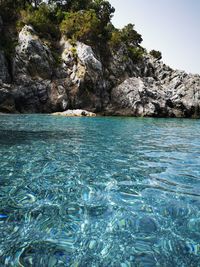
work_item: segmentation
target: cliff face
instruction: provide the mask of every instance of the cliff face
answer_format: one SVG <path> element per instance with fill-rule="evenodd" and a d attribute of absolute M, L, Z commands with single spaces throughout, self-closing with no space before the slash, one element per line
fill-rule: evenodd
<path fill-rule="evenodd" d="M 63 37 L 57 45 L 58 49 L 56 56 L 52 52 L 50 48 L 38 36 L 31 26 L 25 26 L 18 35 L 18 42 L 12 60 L 8 64 L 4 52 L 0 50 L 0 112 L 19 112 L 23 113 L 44 112 L 48 113 L 78 108 L 101 113 L 107 115 L 122 115 L 168 117 L 200 117 L 200 76 L 187 74 L 181 71 L 173 70 L 161 62 L 148 55 L 144 56 L 138 63 L 134 63 L 128 56 L 125 46 L 122 45 L 117 51 L 112 51 L 111 55 L 106 59 L 102 60 L 99 55 L 98 51 L 94 52 L 91 47 L 79 42 L 73 46 Z"/>

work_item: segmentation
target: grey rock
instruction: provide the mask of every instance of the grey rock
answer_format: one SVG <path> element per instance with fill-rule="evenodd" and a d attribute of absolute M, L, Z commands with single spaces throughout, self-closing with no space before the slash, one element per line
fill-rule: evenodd
<path fill-rule="evenodd" d="M 1 15 L 0 18 L 0 34 L 3 28 L 3 21 Z"/>
<path fill-rule="evenodd" d="M 79 59 L 82 63 L 84 66 L 88 68 L 88 70 L 93 70 L 98 72 L 102 72 L 102 64 L 95 56 L 93 51 L 91 47 L 82 43 L 78 42 L 77 43 L 77 55 Z"/>
<path fill-rule="evenodd" d="M 0 80 L 5 83 L 9 83 L 11 80 L 10 75 L 8 69 L 8 63 L 5 56 L 4 52 L 0 50 Z"/>
<path fill-rule="evenodd" d="M 59 70 L 60 77 L 65 79 L 69 85 L 68 90 L 68 95 L 70 99 L 71 105 L 74 108 L 83 108 L 93 110 L 101 109 L 102 105 L 102 100 L 101 95 L 104 89 L 103 70 L 102 63 L 98 59 L 91 47 L 82 43 L 78 42 L 73 47 L 66 38 L 61 38 L 60 45 L 62 49 L 61 55 L 63 62 L 62 66 Z"/>
<path fill-rule="evenodd" d="M 152 77 L 145 77 L 145 72 L 143 77 L 136 77 L 127 79 L 113 89 L 111 94 L 112 112 L 117 115 L 143 116 L 162 117 L 191 117 L 195 118 L 200 117 L 200 76 L 188 74 L 182 71 L 172 70 L 161 62 L 158 62 L 149 57 L 147 60 L 154 70 Z"/>
<path fill-rule="evenodd" d="M 57 51 L 61 61 L 60 64 L 56 64 L 50 48 L 39 38 L 37 34 L 31 26 L 25 26 L 19 34 L 18 43 L 12 62 L 12 66 L 8 65 L 4 52 L 0 50 L 0 111 L 15 112 L 44 112 L 48 113 L 57 112 L 61 112 L 70 109 L 81 109 L 108 115 L 146 116 L 159 117 L 191 117 L 196 118 L 200 117 L 200 76 L 196 75 L 188 74 L 183 71 L 173 70 L 160 61 L 147 54 L 139 62 L 134 62 L 129 56 L 128 49 L 124 43 L 115 51 L 107 51 L 107 58 L 100 56 L 100 52 L 96 49 L 94 50 L 89 46 L 80 42 L 72 45 L 63 36 L 57 46 Z M 3 25 L 0 17 L 0 32 Z"/>
<path fill-rule="evenodd" d="M 113 84 L 115 84 L 127 78 L 128 77 L 132 76 L 135 74 L 136 68 L 133 63 L 131 59 L 129 58 L 127 49 L 125 45 L 123 45 L 116 51 L 112 51 L 112 53 L 110 59 L 108 63 L 108 70 L 110 75 L 111 81 L 112 79 Z"/>
<path fill-rule="evenodd" d="M 33 78 L 51 79 L 53 72 L 53 58 L 49 49 L 45 44 L 41 42 L 41 41 L 34 30 L 31 26 L 24 26 L 24 27 L 19 34 L 19 38 L 17 48 L 16 46 L 16 51 L 13 64 L 13 76 L 16 82 L 19 83 L 23 80 L 23 76 L 24 74 L 32 77 Z"/>
<path fill-rule="evenodd" d="M 0 82 L 0 112 L 11 113 L 12 113 L 16 112 L 15 105 L 15 101 L 14 97 L 12 93 L 12 89 L 11 85 L 7 84 L 2 84 L 4 83 Z"/>
<path fill-rule="evenodd" d="M 166 103 L 165 98 L 165 94 L 161 87 L 156 82 L 153 78 L 150 77 L 146 78 L 131 78 L 127 79 L 122 83 L 118 86 L 113 89 L 111 95 L 111 102 L 115 109 L 114 113 L 117 115 L 146 116 L 161 116 L 161 114 L 165 115 L 165 107 Z"/>
<path fill-rule="evenodd" d="M 14 85 L 13 94 L 15 98 L 16 108 L 19 112 L 30 112 L 28 113 L 37 112 L 44 112 L 63 111 L 67 107 L 68 99 L 66 92 L 66 82 L 62 80 L 53 79 L 54 74 L 55 64 L 51 51 L 48 46 L 41 41 L 37 34 L 31 26 L 25 26 L 19 34 L 19 38 L 18 43 L 13 61 L 13 73 Z"/>

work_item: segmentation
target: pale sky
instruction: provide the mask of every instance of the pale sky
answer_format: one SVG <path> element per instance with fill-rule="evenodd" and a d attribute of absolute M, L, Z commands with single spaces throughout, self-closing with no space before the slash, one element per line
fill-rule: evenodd
<path fill-rule="evenodd" d="M 121 28 L 125 25 L 129 23 L 135 24 L 135 29 L 142 35 L 143 39 L 142 45 L 149 51 L 153 49 L 161 51 L 163 56 L 163 62 L 175 69 L 185 70 L 187 72 L 200 74 L 200 0 L 110 0 L 110 2 L 116 9 L 112 22 L 117 28 Z"/>

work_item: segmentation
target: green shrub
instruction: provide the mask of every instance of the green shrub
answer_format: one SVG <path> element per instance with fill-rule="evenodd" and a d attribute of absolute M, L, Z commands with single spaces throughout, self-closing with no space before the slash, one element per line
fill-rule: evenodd
<path fill-rule="evenodd" d="M 54 61 L 56 65 L 57 66 L 58 66 L 63 62 L 59 52 L 58 52 L 55 50 L 51 49 L 51 53 L 54 59 Z"/>
<path fill-rule="evenodd" d="M 140 56 L 144 51 L 142 47 L 141 49 L 140 43 L 142 42 L 142 38 L 140 34 L 135 30 L 134 31 L 134 26 L 133 24 L 129 24 L 126 26 L 121 30 L 120 30 L 113 28 L 111 34 L 111 36 L 109 42 L 110 47 L 115 49 L 119 48 L 120 44 L 123 43 L 126 45 L 132 58 L 140 58 Z"/>
<path fill-rule="evenodd" d="M 34 9 L 31 7 L 20 11 L 20 18 L 17 23 L 17 27 L 18 29 L 22 28 L 25 24 L 29 24 L 33 26 L 33 27 L 42 37 L 46 37 L 49 35 L 54 38 L 58 38 L 59 32 L 58 27 L 56 27 L 55 21 L 56 19 L 51 9 L 47 4 L 44 3 L 40 5 L 38 9 Z"/>
<path fill-rule="evenodd" d="M 129 24 L 125 26 L 121 31 L 122 35 L 122 39 L 124 42 L 125 43 L 129 46 L 137 46 L 143 41 L 142 36 L 133 28 L 135 27 L 134 24 Z"/>
<path fill-rule="evenodd" d="M 75 46 L 72 46 L 71 49 L 72 54 L 74 58 L 77 58 L 78 54 L 77 56 L 77 50 Z"/>
<path fill-rule="evenodd" d="M 100 19 L 102 28 L 106 27 L 106 26 L 111 20 L 115 11 L 115 8 L 110 5 L 109 1 L 103 0 L 93 0 L 95 1 L 91 1 L 90 8 L 95 10 L 97 17 Z"/>
<path fill-rule="evenodd" d="M 61 23 L 67 14 L 67 12 L 65 12 L 60 8 L 56 8 L 55 13 L 56 23 L 59 24 Z"/>
<path fill-rule="evenodd" d="M 128 47 L 128 52 L 129 56 L 132 60 L 135 64 L 136 63 L 142 59 L 144 55 L 145 52 L 143 48 L 141 47 Z"/>
<path fill-rule="evenodd" d="M 120 31 L 116 29 L 111 33 L 111 39 L 110 37 L 109 45 L 110 47 L 115 49 L 119 48 L 119 47 L 122 42 L 122 35 L 121 31 Z"/>
<path fill-rule="evenodd" d="M 96 39 L 96 38 L 100 33 L 100 22 L 96 15 L 95 11 L 93 10 L 86 10 L 88 11 L 71 12 L 66 14 L 65 18 L 62 22 L 60 26 L 60 29 L 62 33 L 66 35 L 66 37 L 76 41 L 76 40 L 81 41 L 82 41 L 89 44 L 93 43 Z"/>
<path fill-rule="evenodd" d="M 68 10 L 69 10 L 73 12 L 76 12 L 80 10 L 88 10 L 92 2 L 92 0 L 70 0 L 66 1 L 68 2 L 68 8 L 67 6 Z"/>
<path fill-rule="evenodd" d="M 156 59 L 161 60 L 162 58 L 162 53 L 159 51 L 155 50 L 151 50 L 149 54 L 151 55 Z"/>

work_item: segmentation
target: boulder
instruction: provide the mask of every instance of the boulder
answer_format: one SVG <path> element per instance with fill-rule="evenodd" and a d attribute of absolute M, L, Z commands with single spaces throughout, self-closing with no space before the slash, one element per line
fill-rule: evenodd
<path fill-rule="evenodd" d="M 185 73 L 175 71 L 171 76 L 171 80 L 167 75 L 164 82 L 160 80 L 149 77 L 128 78 L 124 82 L 117 86 L 112 90 L 111 97 L 112 106 L 114 114 L 119 115 L 141 116 L 162 117 L 187 117 L 200 118 L 200 77 L 197 75 L 185 75 Z"/>
<path fill-rule="evenodd" d="M 52 114 L 52 115 L 56 115 L 68 117 L 78 117 L 76 116 L 81 117 L 95 117 L 96 115 L 95 113 L 84 110 L 78 109 L 74 110 L 67 110 L 63 112 L 57 112 Z"/>
<path fill-rule="evenodd" d="M 129 78 L 119 85 L 112 90 L 111 97 L 111 101 L 114 108 L 114 114 L 117 115 L 143 116 L 166 116 L 166 108 L 165 93 L 162 88 L 160 84 L 156 82 L 153 78 L 147 77 L 149 78 L 137 78 Z"/>

